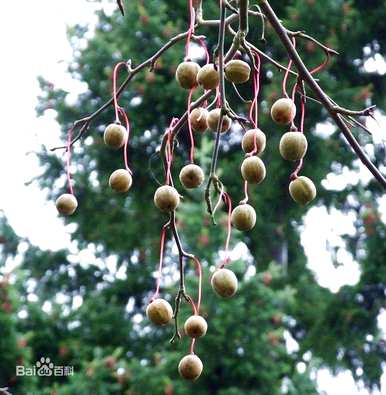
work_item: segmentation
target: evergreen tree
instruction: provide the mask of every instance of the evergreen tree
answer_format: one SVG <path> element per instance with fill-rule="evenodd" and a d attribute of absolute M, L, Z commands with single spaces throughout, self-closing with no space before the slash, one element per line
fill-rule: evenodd
<path fill-rule="evenodd" d="M 308 266 L 299 238 L 306 209 L 295 204 L 288 195 L 288 176 L 293 168 L 281 159 L 277 149 L 282 132 L 269 118 L 269 107 L 280 94 L 282 73 L 264 61 L 260 109 L 260 127 L 267 133 L 268 143 L 264 158 L 268 173 L 266 181 L 251 191 L 251 201 L 258 214 L 256 227 L 249 233 L 233 232 L 232 246 L 244 241 L 249 252 L 231 264 L 241 283 L 237 297 L 222 302 L 209 287 L 209 275 L 217 263 L 225 238 L 226 209 L 221 213 L 217 227 L 212 226 L 202 198 L 202 191 L 186 194 L 177 216 L 183 244 L 201 258 L 204 266 L 204 297 L 202 312 L 209 324 L 208 334 L 196 346 L 204 365 L 204 374 L 195 384 L 187 384 L 178 377 L 177 364 L 189 347 L 186 337 L 174 345 L 168 343 L 172 328 L 153 329 L 143 313 L 152 294 L 159 251 L 159 233 L 166 218 L 153 206 L 153 194 L 162 176 L 161 158 L 157 150 L 162 135 L 172 117 L 181 115 L 186 109 L 186 93 L 177 86 L 174 76 L 176 66 L 183 60 L 183 42 L 166 52 L 153 71 L 148 70 L 136 76 L 119 100 L 130 116 L 132 132 L 129 155 L 134 174 L 134 185 L 127 196 L 119 196 L 108 189 L 108 177 L 114 169 L 121 167 L 122 157 L 104 147 L 102 133 L 113 118 L 113 108 L 102 113 L 92 125 L 87 135 L 76 147 L 74 154 L 76 191 L 80 206 L 75 215 L 65 221 L 76 225 L 73 229 L 74 251 L 42 251 L 30 245 L 23 255 L 23 262 L 13 272 L 15 281 L 2 286 L 3 302 L 0 317 L 2 329 L 0 380 L 16 394 L 153 394 L 207 394 L 228 395 L 317 394 L 312 372 L 323 365 L 337 370 L 348 369 L 369 388 L 378 387 L 386 347 L 377 326 L 377 317 L 385 303 L 384 287 L 386 274 L 382 266 L 386 252 L 385 224 L 381 221 L 377 202 L 383 191 L 375 181 L 352 183 L 349 179 L 344 190 L 324 189 L 322 182 L 329 173 L 342 174 L 344 169 L 358 170 L 358 162 L 337 129 L 326 138 L 316 126 L 328 118 L 321 106 L 311 101 L 307 105 L 306 130 L 309 146 L 304 173 L 315 181 L 319 193 L 313 204 L 355 215 L 355 234 L 345 236 L 346 248 L 361 265 L 361 279 L 354 287 L 344 286 L 336 295 L 319 286 Z M 38 111 L 42 116 L 47 108 L 55 108 L 65 136 L 73 121 L 91 113 L 111 97 L 111 75 L 113 67 L 118 61 L 131 58 L 134 66 L 148 58 L 165 42 L 188 26 L 186 2 L 163 0 L 150 2 L 138 1 L 126 4 L 126 15 L 98 13 L 97 27 L 75 26 L 68 32 L 74 48 L 74 62 L 68 67 L 73 77 L 87 83 L 88 89 L 73 106 L 66 102 L 67 93 L 41 78 L 42 94 Z M 385 82 L 377 72 L 369 73 L 363 68 L 366 59 L 385 52 L 384 29 L 385 10 L 382 1 L 314 1 L 270 2 L 285 26 L 292 30 L 304 30 L 341 52 L 319 76 L 320 83 L 335 100 L 345 106 L 359 108 L 375 103 L 381 107 L 385 104 Z M 221 178 L 234 202 L 242 199 L 243 185 L 239 176 L 241 133 L 237 131 L 222 139 L 219 166 Z M 48 357 L 58 365 L 74 366 L 74 377 L 15 377 L 13 366 L 18 364 L 31 365 L 43 356 Z M 40 158 L 45 171 L 39 182 L 42 188 L 49 188 L 53 200 L 64 188 L 63 156 L 41 151 Z M 162 295 L 171 302 L 176 290 L 177 257 L 169 240 L 166 253 L 167 277 Z M 286 53 L 270 27 L 266 28 L 266 42 L 258 45 L 283 64 L 287 63 Z M 207 175 L 213 141 L 211 135 L 197 138 L 197 155 Z M 5 238 L 1 256 L 16 255 L 19 241 L 4 219 L 0 224 Z M 310 68 L 323 62 L 323 54 L 314 44 L 299 42 L 299 49 Z M 180 143 L 176 151 L 175 174 L 186 161 L 189 143 L 187 130 L 183 129 L 179 136 Z M 245 116 L 246 108 L 228 86 L 227 90 L 232 107 Z M 197 282 L 193 266 L 189 266 L 186 273 L 188 289 L 195 293 Z M 216 29 L 203 28 L 211 52 L 218 40 Z M 204 2 L 205 18 L 217 18 L 217 2 Z M 261 20 L 253 19 L 249 35 L 257 40 L 261 33 Z M 299 343 L 299 350 L 288 353 L 285 342 L 285 336 L 291 336 Z M 376 146 L 371 158 L 380 168 L 384 148 Z M 368 147 L 373 140 L 360 130 L 354 130 L 362 145 Z M 79 252 L 86 249 L 93 251 L 94 258 L 82 258 Z M 249 98 L 250 89 L 248 85 L 239 92 Z M 12 302 L 6 307 L 4 297 L 13 294 Z M 189 308 L 184 305 L 181 318 L 189 316 Z M 298 370 L 299 362 L 306 365 L 305 373 Z M 32 293 L 38 297 L 36 302 L 27 297 Z M 50 309 L 42 309 L 43 303 L 49 303 Z"/>

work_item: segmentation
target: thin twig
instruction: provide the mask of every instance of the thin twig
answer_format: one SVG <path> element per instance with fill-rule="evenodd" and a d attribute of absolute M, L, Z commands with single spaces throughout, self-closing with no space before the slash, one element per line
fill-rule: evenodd
<path fill-rule="evenodd" d="M 117 90 L 116 97 L 119 98 L 122 93 L 125 89 L 134 76 L 138 73 L 143 69 L 147 67 L 153 67 L 156 62 L 163 54 L 165 52 L 177 43 L 186 38 L 189 32 L 181 33 L 173 37 L 152 56 L 136 67 L 132 69 L 130 67 L 128 76 Z M 72 141 L 70 145 L 71 146 L 79 140 L 84 135 L 88 128 L 92 120 L 96 118 L 99 115 L 111 105 L 113 104 L 113 97 L 100 107 L 100 108 L 90 115 L 74 122 L 74 127 L 82 126 L 78 134 Z M 53 148 L 50 150 L 53 151 L 60 149 L 67 149 L 67 145 Z M 198 40 L 205 38 L 205 36 L 197 36 L 193 35 L 191 39 Z"/>
<path fill-rule="evenodd" d="M 362 110 L 358 110 L 358 111 L 347 109 L 337 105 L 336 105 L 334 106 L 333 107 L 334 111 L 343 115 L 354 116 L 371 116 L 373 115 L 376 108 L 375 104 Z"/>
<path fill-rule="evenodd" d="M 239 30 L 243 32 L 244 36 L 245 37 L 248 33 L 249 27 L 248 20 L 248 16 L 249 0 L 240 0 L 239 3 Z"/>
<path fill-rule="evenodd" d="M 226 112 L 225 80 L 224 75 L 224 46 L 225 30 L 226 8 L 223 0 L 220 0 L 220 23 L 217 48 L 218 50 L 218 66 L 220 79 L 219 86 L 221 106 L 220 116 L 218 122 L 217 127 L 215 144 L 213 149 L 209 176 L 205 191 L 205 197 L 207 204 L 207 210 L 213 220 L 212 204 L 210 194 L 210 189 L 213 182 L 217 178 L 215 174 L 217 165 L 221 130 L 223 125 L 223 118 Z"/>
<path fill-rule="evenodd" d="M 125 15 L 124 5 L 122 0 L 117 0 L 117 3 L 120 10 L 123 16 Z"/>
<path fill-rule="evenodd" d="M 294 37 L 300 37 L 310 41 L 314 43 L 321 48 L 322 48 L 324 52 L 329 55 L 339 55 L 339 53 L 335 50 L 330 48 L 323 44 L 313 37 L 307 34 L 306 35 L 304 31 L 291 31 L 287 29 L 286 30 L 287 34 Z"/>
<path fill-rule="evenodd" d="M 190 296 L 186 293 L 185 284 L 184 262 L 184 258 L 195 260 L 196 259 L 194 255 L 184 251 L 178 232 L 176 225 L 175 211 L 172 211 L 170 215 L 170 228 L 172 232 L 174 239 L 176 243 L 179 254 L 179 271 L 180 275 L 179 288 L 175 300 L 175 307 L 174 311 L 173 316 L 175 327 L 175 331 L 170 341 L 172 343 L 177 340 L 181 338 L 178 327 L 178 316 L 182 300 L 183 298 L 188 303 L 192 305 L 193 309 L 196 310 L 195 304 Z"/>

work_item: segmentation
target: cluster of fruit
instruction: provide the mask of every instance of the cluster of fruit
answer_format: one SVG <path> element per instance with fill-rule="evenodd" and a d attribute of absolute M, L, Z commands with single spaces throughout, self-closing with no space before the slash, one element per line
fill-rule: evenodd
<path fill-rule="evenodd" d="M 266 143 L 266 135 L 258 128 L 248 130 L 244 135 L 242 141 L 242 149 L 247 154 L 241 166 L 241 172 L 243 179 L 249 183 L 258 184 L 263 181 L 266 175 L 265 165 L 258 155 L 264 151 Z M 199 84 L 206 90 L 217 89 L 220 79 L 217 67 L 210 63 L 202 67 L 198 63 L 191 61 L 185 61 L 178 65 L 176 72 L 176 78 L 181 87 L 187 89 L 193 89 Z M 280 153 L 284 159 L 291 161 L 299 161 L 305 156 L 308 144 L 305 135 L 296 130 L 291 130 L 282 136 L 279 147 Z M 202 133 L 209 129 L 216 132 L 221 115 L 221 108 L 216 108 L 209 111 L 204 107 L 199 107 L 192 110 L 189 115 L 189 119 L 192 129 L 196 132 Z M 314 183 L 304 175 L 291 180 L 289 187 L 289 192 L 293 200 L 301 204 L 307 204 L 316 197 L 316 189 Z M 291 124 L 296 114 L 296 106 L 290 98 L 281 98 L 274 103 L 271 109 L 271 117 L 277 123 L 283 125 Z M 256 221 L 256 214 L 252 206 L 245 203 L 238 206 L 232 211 L 232 224 L 238 229 L 243 231 L 252 229 Z M 251 69 L 247 62 L 235 59 L 226 64 L 224 70 L 226 79 L 236 84 L 243 83 L 249 80 Z M 200 187 L 204 180 L 204 174 L 200 166 L 192 163 L 182 167 L 179 177 L 183 186 L 190 189 Z M 128 135 L 125 127 L 117 123 L 109 124 L 104 133 L 105 144 L 115 149 L 122 148 Z M 118 169 L 113 172 L 109 179 L 109 185 L 113 190 L 123 193 L 128 191 L 132 184 L 132 177 L 130 171 L 126 169 Z M 72 215 L 78 206 L 77 198 L 73 194 L 67 193 L 60 195 L 56 202 L 56 207 L 61 214 Z M 157 190 L 154 199 L 156 206 L 162 210 L 165 195 L 169 196 L 172 203 L 170 207 L 177 206 L 179 202 L 179 195 L 175 188 L 168 186 L 163 186 Z M 231 128 L 232 120 L 225 114 L 222 120 L 221 133 L 225 133 Z M 165 206 L 166 212 L 170 209 Z"/>
<path fill-rule="evenodd" d="M 305 155 L 308 147 L 307 140 L 303 133 L 299 132 L 295 127 L 291 127 L 290 131 L 285 133 L 281 138 L 279 146 L 280 155 L 286 160 L 291 161 L 302 161 Z M 295 175 L 294 179 L 289 183 L 289 193 L 293 200 L 298 203 L 304 205 L 312 201 L 316 196 L 316 189 L 314 183 L 308 177 Z M 288 98 L 281 98 L 275 102 L 271 108 L 271 116 L 274 121 L 281 125 L 287 125 L 293 123 L 296 113 L 296 106 L 292 100 Z"/>
<path fill-rule="evenodd" d="M 258 155 L 264 151 L 266 144 L 266 136 L 259 128 L 249 130 L 244 134 L 241 145 L 246 157 L 241 166 L 241 174 L 246 183 L 259 184 L 264 180 L 266 173 L 265 165 Z M 189 90 L 201 85 L 205 90 L 216 89 L 219 84 L 219 72 L 214 64 L 207 64 L 201 68 L 196 62 L 186 61 L 177 66 L 176 78 L 181 87 Z M 189 119 L 192 128 L 195 132 L 202 133 L 209 129 L 216 132 L 220 126 L 221 108 L 216 108 L 209 111 L 204 107 L 197 107 L 190 112 Z M 307 147 L 307 141 L 303 134 L 298 132 L 288 132 L 283 137 L 280 144 L 280 151 L 283 157 L 288 160 L 299 160 L 304 157 Z M 221 267 L 215 271 L 211 279 L 211 286 L 218 295 L 225 298 L 231 297 L 236 293 L 238 286 L 237 278 L 231 270 Z M 254 208 L 249 204 L 241 203 L 232 210 L 231 221 L 234 227 L 240 230 L 245 231 L 252 229 L 256 222 L 256 214 Z M 155 206 L 166 213 L 175 210 L 180 202 L 180 195 L 174 187 L 169 185 L 162 185 L 156 191 L 154 197 Z M 173 309 L 165 299 L 157 298 L 149 304 L 146 311 L 149 319 L 156 325 L 167 325 L 173 318 Z M 280 124 L 290 124 L 294 119 L 297 109 L 291 99 L 279 99 L 272 107 L 271 115 L 274 121 Z M 202 372 L 203 364 L 197 355 L 192 353 L 183 357 L 180 362 L 178 368 L 180 374 L 184 379 L 196 380 Z M 204 182 L 204 173 L 200 166 L 190 163 L 182 168 L 179 175 L 180 182 L 184 187 L 189 189 L 198 187 Z M 247 63 L 241 60 L 232 60 L 224 68 L 226 79 L 234 83 L 242 83 L 249 80 L 251 69 Z M 204 336 L 207 330 L 207 324 L 204 318 L 197 313 L 188 318 L 184 325 L 185 333 L 194 339 Z M 307 202 L 307 189 L 292 183 L 290 187 L 291 195 L 296 201 Z M 232 121 L 228 116 L 224 114 L 220 133 L 225 133 L 230 129 Z"/>
<path fill-rule="evenodd" d="M 280 142 L 280 153 L 284 159 L 292 161 L 302 160 L 307 150 L 307 141 L 303 133 L 296 130 L 293 123 L 296 113 L 295 103 L 290 98 L 283 98 L 276 101 L 271 108 L 271 117 L 277 123 L 283 125 L 292 125 L 291 130 L 283 135 Z M 266 136 L 258 127 L 245 131 L 241 144 L 245 157 L 241 165 L 241 175 L 245 182 L 251 184 L 259 184 L 265 179 L 266 171 L 264 163 L 260 158 L 266 146 Z M 176 79 L 182 88 L 191 90 L 200 85 L 206 90 L 218 89 L 220 80 L 219 70 L 215 64 L 207 64 L 202 67 L 192 61 L 185 61 L 176 68 Z M 194 132 L 202 133 L 209 129 L 215 132 L 225 133 L 231 128 L 232 119 L 221 111 L 220 107 L 210 110 L 202 106 L 193 109 L 188 115 L 191 128 Z M 238 286 L 237 276 L 223 265 L 216 270 L 211 279 L 211 285 L 216 294 L 224 298 L 229 298 L 236 293 Z M 154 196 L 154 204 L 161 212 L 170 213 L 178 208 L 180 201 L 180 195 L 175 187 L 169 184 L 168 180 L 156 190 Z M 237 230 L 247 231 L 253 228 L 256 222 L 256 211 L 247 201 L 243 201 L 231 211 L 231 222 Z M 165 325 L 174 319 L 172 306 L 164 299 L 156 297 L 147 306 L 146 313 L 150 321 L 156 325 Z M 309 178 L 296 176 L 291 182 L 289 188 L 290 194 L 295 201 L 305 205 L 316 196 L 315 186 Z M 224 68 L 225 78 L 235 84 L 244 83 L 250 79 L 251 69 L 247 62 L 235 59 L 228 62 Z M 187 189 L 199 188 L 205 179 L 203 169 L 192 161 L 183 167 L 179 174 L 180 183 Z M 203 364 L 198 356 L 192 352 L 182 358 L 178 367 L 179 372 L 182 377 L 189 380 L 195 380 L 201 375 Z M 111 148 L 120 149 L 127 143 L 128 130 L 119 123 L 112 123 L 104 130 L 104 143 Z M 193 304 L 194 312 L 184 323 L 184 332 L 193 339 L 204 336 L 207 331 L 207 323 Z M 132 185 L 132 175 L 128 168 L 115 170 L 109 178 L 109 185 L 115 192 L 126 193 Z M 56 201 L 57 210 L 62 214 L 69 215 L 74 213 L 78 204 L 74 194 L 62 194 Z"/>
<path fill-rule="evenodd" d="M 119 149 L 123 147 L 128 137 L 127 129 L 121 125 L 116 123 L 113 123 L 108 125 L 104 133 L 104 141 L 106 145 L 114 149 Z M 125 169 L 117 169 L 110 175 L 109 182 L 110 187 L 115 191 L 120 193 L 124 193 L 128 191 L 132 184 L 132 176 L 129 170 Z M 70 193 L 67 193 L 60 195 L 56 201 L 56 207 L 59 213 L 65 215 L 72 215 L 76 210 L 78 206 L 77 200 L 74 194 Z"/>

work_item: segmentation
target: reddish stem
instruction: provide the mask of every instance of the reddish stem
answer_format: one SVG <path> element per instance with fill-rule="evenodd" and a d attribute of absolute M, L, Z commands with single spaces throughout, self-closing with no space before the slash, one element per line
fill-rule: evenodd
<path fill-rule="evenodd" d="M 291 70 L 293 62 L 292 57 L 289 61 L 283 80 L 282 85 L 283 95 L 287 98 L 289 98 L 289 94 L 288 96 L 286 85 L 287 87 L 287 82 L 290 70 Z M 292 37 L 292 42 L 295 49 L 296 47 L 296 41 L 294 37 Z"/>
<path fill-rule="evenodd" d="M 190 353 L 193 354 L 195 354 L 195 340 L 197 339 L 193 338 L 191 341 L 190 349 Z"/>
<path fill-rule="evenodd" d="M 115 113 L 115 121 L 116 123 L 120 123 L 119 116 L 118 111 L 119 113 L 119 107 L 117 99 L 117 76 L 119 69 L 123 66 L 127 67 L 125 62 L 119 62 L 119 63 L 115 65 L 113 72 L 113 102 Z"/>
<path fill-rule="evenodd" d="M 185 59 L 188 60 L 189 58 L 189 50 L 191 39 L 191 37 L 194 32 L 194 31 L 195 11 L 193 7 L 193 3 L 192 0 L 188 0 L 189 14 L 190 20 L 189 24 L 189 28 L 186 42 L 185 47 Z"/>
<path fill-rule="evenodd" d="M 166 162 L 165 177 L 165 184 L 168 185 L 172 184 L 171 169 L 171 167 L 173 159 L 173 129 L 175 125 L 179 120 L 178 118 L 173 118 L 171 121 L 166 133 L 167 133 L 167 142 L 165 148 L 165 158 Z"/>
<path fill-rule="evenodd" d="M 124 146 L 124 162 L 126 170 L 131 174 L 132 174 L 132 172 L 128 164 L 128 146 L 130 135 L 130 123 L 126 113 L 125 112 L 121 107 L 118 107 L 118 110 L 124 119 L 125 124 L 127 132 L 127 134 Z"/>
<path fill-rule="evenodd" d="M 190 140 L 191 145 L 190 150 L 189 158 L 191 163 L 194 163 L 194 159 L 195 145 L 193 133 L 191 123 L 190 115 L 190 111 L 192 96 L 193 92 L 195 89 L 196 88 L 192 88 L 189 92 L 187 104 L 187 110 L 188 114 L 187 121 L 188 129 Z"/>
<path fill-rule="evenodd" d="M 220 266 L 220 268 L 222 268 L 227 264 L 228 264 L 230 260 L 229 255 L 229 246 L 231 235 L 231 220 L 232 206 L 232 202 L 230 197 L 227 192 L 223 192 L 223 200 L 225 204 L 227 204 L 228 208 L 227 223 L 227 235 L 225 243 L 225 256 L 223 261 Z"/>
<path fill-rule="evenodd" d="M 301 99 L 301 111 L 300 128 L 299 133 L 304 133 L 305 110 L 306 99 L 304 95 L 303 95 Z M 302 158 L 299 162 L 296 168 L 292 174 L 290 176 L 290 180 L 292 181 L 299 177 L 298 176 L 299 173 L 303 167 L 304 163 L 304 159 Z M 296 91 L 297 83 L 296 84 L 294 90 L 295 91 Z"/>
<path fill-rule="evenodd" d="M 248 190 L 248 183 L 246 180 L 244 183 L 244 193 L 245 197 L 241 202 L 240 200 L 240 204 L 244 204 L 248 203 L 249 199 Z"/>
<path fill-rule="evenodd" d="M 202 295 L 202 266 L 199 260 L 194 255 L 190 258 L 195 262 L 196 266 L 196 271 L 197 269 L 199 280 L 198 289 L 197 304 L 195 305 L 192 299 L 192 303 L 193 313 L 195 315 L 199 315 L 200 311 Z M 192 339 L 191 342 L 190 349 L 190 353 L 194 354 L 195 340 L 196 339 Z"/>
<path fill-rule="evenodd" d="M 66 168 L 66 173 L 68 186 L 70 194 L 74 195 L 74 192 L 72 184 L 71 171 L 70 166 L 71 168 L 71 162 L 72 146 L 71 144 L 73 131 L 74 127 L 73 127 L 69 129 L 67 139 L 67 149 Z"/>
<path fill-rule="evenodd" d="M 258 126 L 258 97 L 260 89 L 260 70 L 261 62 L 260 57 L 255 51 L 254 53 L 257 64 L 254 68 L 253 71 L 253 87 L 254 97 L 250 107 L 249 114 L 249 115 L 250 120 L 256 129 Z"/>
<path fill-rule="evenodd" d="M 201 303 L 202 297 L 202 266 L 198 258 L 194 257 L 192 257 L 192 258 L 196 265 L 196 269 L 198 276 L 199 280 L 198 289 L 197 303 L 195 307 L 196 309 L 195 313 L 197 316 L 200 312 Z"/>
<path fill-rule="evenodd" d="M 201 39 L 198 39 L 198 41 L 201 47 L 204 49 L 206 58 L 206 63 L 207 65 L 210 61 L 210 57 L 208 49 L 206 44 L 204 40 L 204 39 L 199 38 Z"/>
<path fill-rule="evenodd" d="M 159 295 L 160 285 L 162 276 L 162 272 L 164 256 L 164 248 L 165 244 L 166 230 L 169 225 L 169 222 L 162 227 L 160 241 L 160 251 L 159 266 L 156 283 L 156 287 L 155 292 L 151 300 L 152 301 L 156 299 Z"/>
<path fill-rule="evenodd" d="M 327 52 L 326 55 L 326 57 L 323 63 L 318 66 L 310 71 L 310 74 L 313 75 L 313 74 L 318 72 L 322 70 L 329 64 L 330 60 L 331 57 L 329 52 Z"/>

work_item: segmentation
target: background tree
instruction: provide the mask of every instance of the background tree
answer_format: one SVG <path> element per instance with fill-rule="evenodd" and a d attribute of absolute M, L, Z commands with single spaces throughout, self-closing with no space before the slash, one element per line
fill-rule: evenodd
<path fill-rule="evenodd" d="M 330 172 L 341 174 L 346 167 L 358 172 L 358 163 L 337 130 L 327 137 L 315 127 L 327 117 L 319 104 L 308 101 L 306 131 L 309 144 L 305 171 L 318 185 L 317 205 L 355 215 L 355 235 L 345 237 L 347 249 L 360 264 L 362 273 L 359 283 L 352 287 L 343 287 L 336 295 L 319 286 L 309 269 L 299 240 L 304 209 L 292 203 L 286 191 L 291 168 L 279 156 L 277 148 L 282 131 L 270 121 L 267 110 L 280 93 L 282 74 L 268 63 L 264 63 L 263 89 L 260 96 L 261 127 L 268 135 L 268 146 L 264 157 L 268 171 L 267 180 L 250 194 L 258 215 L 257 227 L 246 235 L 234 232 L 233 245 L 240 239 L 248 246 L 249 255 L 232 264 L 241 282 L 240 291 L 235 299 L 223 303 L 207 287 L 209 273 L 217 261 L 225 236 L 225 211 L 216 228 L 211 226 L 200 192 L 188 194 L 177 216 L 183 243 L 203 259 L 205 278 L 203 313 L 207 314 L 210 332 L 198 345 L 198 351 L 205 364 L 204 376 L 193 386 L 180 381 L 175 367 L 188 346 L 185 338 L 177 345 L 168 345 L 168 330 L 154 330 L 142 316 L 153 289 L 160 230 L 165 220 L 153 206 L 153 194 L 162 173 L 157 147 L 171 117 L 180 115 L 185 110 L 186 94 L 179 89 L 174 79 L 175 68 L 183 59 L 183 42 L 163 55 L 154 70 L 137 75 L 120 99 L 130 115 L 133 136 L 131 140 L 130 159 L 134 173 L 134 185 L 126 199 L 111 192 L 106 185 L 110 174 L 123 159 L 103 147 L 102 131 L 113 118 L 112 108 L 97 119 L 83 143 L 76 145 L 74 156 L 76 189 L 81 208 L 69 221 L 76 224 L 73 231 L 74 251 L 48 252 L 29 246 L 23 254 L 23 263 L 13 272 L 16 282 L 6 283 L 8 305 L 3 303 L 0 317 L 6 336 L 2 336 L 1 382 L 10 386 L 13 393 L 60 394 L 87 394 L 91 391 L 100 394 L 278 394 L 285 390 L 292 394 L 316 394 L 311 371 L 321 366 L 349 370 L 370 388 L 378 386 L 386 347 L 375 321 L 385 301 L 384 286 L 386 274 L 381 266 L 386 252 L 385 225 L 380 221 L 377 198 L 383 193 L 377 183 L 349 182 L 343 191 L 323 188 L 321 182 Z M 151 56 L 161 45 L 188 25 L 186 1 L 136 2 L 126 4 L 126 16 L 100 14 L 97 28 L 76 26 L 68 32 L 74 47 L 74 62 L 68 67 L 73 76 L 87 83 L 88 91 L 80 96 L 76 105 L 68 105 L 67 94 L 41 78 L 43 95 L 38 112 L 54 107 L 65 134 L 74 120 L 92 112 L 110 97 L 112 67 L 120 60 L 130 58 L 137 64 Z M 284 24 L 292 30 L 304 29 L 341 52 L 328 69 L 319 75 L 320 83 L 335 100 L 345 106 L 360 108 L 375 103 L 382 109 L 385 99 L 385 82 L 378 73 L 368 73 L 363 67 L 367 59 L 384 53 L 384 2 L 339 1 L 271 2 Z M 223 139 L 220 154 L 219 170 L 230 195 L 237 201 L 242 198 L 243 186 L 239 178 L 241 132 L 235 131 Z M 13 367 L 21 357 L 25 365 L 31 364 L 44 354 L 58 364 L 73 365 L 76 373 L 71 379 L 50 378 L 44 379 L 14 377 Z M 55 198 L 64 188 L 63 157 L 42 151 L 40 157 L 45 171 L 39 182 Z M 167 278 L 165 294 L 174 295 L 177 260 L 170 242 L 167 249 Z M 264 50 L 285 64 L 286 53 L 268 25 Z M 311 67 L 322 63 L 323 55 L 313 44 L 299 42 L 305 61 Z M 1 225 L 5 238 L 2 256 L 16 255 L 18 240 L 4 220 Z M 201 165 L 207 170 L 213 139 L 208 135 L 197 141 Z M 177 171 L 187 159 L 188 133 L 182 131 L 174 167 Z M 283 333 L 289 333 L 299 344 L 299 351 L 287 353 Z M 374 162 L 381 168 L 385 149 L 378 145 L 371 154 Z M 204 5 L 206 18 L 216 18 L 219 8 L 213 3 Z M 260 19 L 251 22 L 250 36 L 258 38 L 261 33 Z M 362 146 L 370 149 L 372 138 L 355 129 Z M 216 44 L 216 29 L 204 28 L 210 47 Z M 83 259 L 76 252 L 89 248 L 96 258 Z M 194 267 L 188 267 L 189 289 L 195 287 Z M 242 114 L 245 109 L 231 93 L 231 104 Z M 297 370 L 300 361 L 308 367 L 303 374 Z M 247 98 L 251 89 L 247 87 L 240 92 Z M 26 297 L 32 293 L 37 296 L 37 303 Z M 46 301 L 51 309 L 40 309 Z"/>

